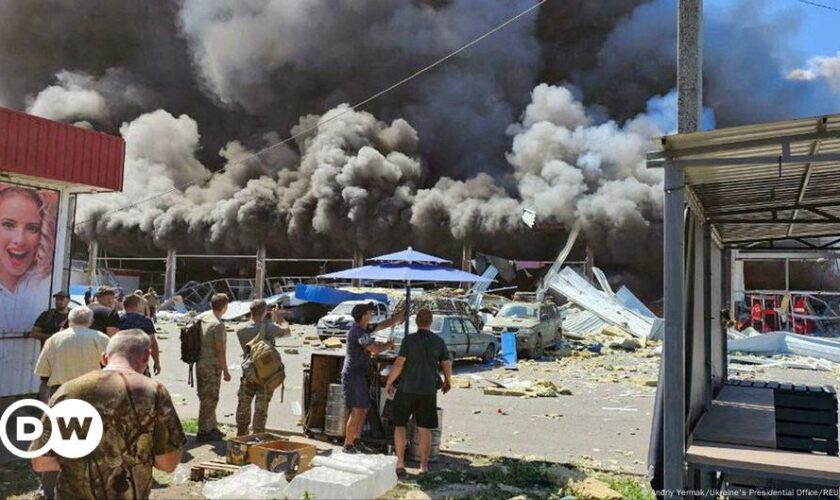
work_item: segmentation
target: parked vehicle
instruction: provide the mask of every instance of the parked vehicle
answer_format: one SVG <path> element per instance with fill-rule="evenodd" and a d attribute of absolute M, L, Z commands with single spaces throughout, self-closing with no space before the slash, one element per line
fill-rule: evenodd
<path fill-rule="evenodd" d="M 553 348 L 562 337 L 562 318 L 554 304 L 548 302 L 540 303 L 516 301 L 508 303 L 501 308 L 496 316 L 487 322 L 483 328 L 484 333 L 491 334 L 497 338 L 498 345 L 501 345 L 501 332 L 511 332 L 516 334 L 517 351 L 530 358 L 540 358 L 545 348 Z"/>
<path fill-rule="evenodd" d="M 366 301 L 346 301 L 339 304 L 331 311 L 317 322 L 316 327 L 318 335 L 321 340 L 331 337 L 337 337 L 345 341 L 348 332 L 354 322 L 351 314 L 353 307 L 359 304 L 363 304 L 368 303 L 374 305 L 373 317 L 370 324 L 374 326 L 388 317 L 388 308 L 386 304 L 382 302 L 371 300 Z"/>
<path fill-rule="evenodd" d="M 457 359 L 469 357 L 480 357 L 485 363 L 495 358 L 499 344 L 495 336 L 481 332 L 472 318 L 466 315 L 440 312 L 433 315 L 433 321 L 430 330 L 443 339 L 446 344 L 452 358 Z M 377 340 L 383 342 L 392 336 L 396 345 L 395 353 L 399 351 L 399 346 L 405 334 L 405 324 L 400 324 L 377 333 Z M 409 334 L 416 333 L 417 327 L 413 321 L 409 325 Z"/>

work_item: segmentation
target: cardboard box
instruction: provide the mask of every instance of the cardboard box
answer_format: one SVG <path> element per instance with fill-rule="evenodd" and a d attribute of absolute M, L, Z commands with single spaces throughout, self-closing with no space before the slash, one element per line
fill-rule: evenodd
<path fill-rule="evenodd" d="M 246 465 L 251 462 L 248 459 L 250 451 L 254 446 L 264 443 L 273 442 L 283 440 L 283 436 L 268 433 L 255 434 L 235 437 L 228 440 L 226 457 L 228 463 L 235 465 Z"/>
<path fill-rule="evenodd" d="M 284 440 L 277 441 L 266 442 L 253 446 L 248 450 L 248 462 L 271 472 L 284 473 L 289 477 L 312 468 L 312 461 L 316 453 L 316 448 L 312 445 Z"/>

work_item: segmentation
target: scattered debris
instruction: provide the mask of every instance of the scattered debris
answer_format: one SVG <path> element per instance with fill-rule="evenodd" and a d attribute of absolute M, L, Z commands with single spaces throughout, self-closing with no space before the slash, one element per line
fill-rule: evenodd
<path fill-rule="evenodd" d="M 595 500 L 621 500 L 621 494 L 612 489 L 606 483 L 591 477 L 581 481 L 577 481 L 571 484 L 571 490 L 577 497 Z"/>
<path fill-rule="evenodd" d="M 452 387 L 460 389 L 469 389 L 471 386 L 471 382 L 469 378 L 461 377 L 452 377 Z"/>
<path fill-rule="evenodd" d="M 583 472 L 558 464 L 555 464 L 543 470 L 543 478 L 551 484 L 557 487 L 564 488 L 570 485 L 571 483 L 584 480 L 586 476 Z"/>
<path fill-rule="evenodd" d="M 299 354 L 299 350 L 295 348 L 286 348 L 285 350 L 284 348 L 284 353 L 287 354 L 294 355 Z"/>
<path fill-rule="evenodd" d="M 504 396 L 523 397 L 527 395 L 526 391 L 523 389 L 514 389 L 498 388 L 492 387 L 494 388 L 485 388 L 482 392 L 486 395 L 497 396 Z"/>
<path fill-rule="evenodd" d="M 626 338 L 619 342 L 614 342 L 608 345 L 612 349 L 620 349 L 630 351 L 635 351 L 641 348 L 642 344 L 634 338 Z"/>
<path fill-rule="evenodd" d="M 729 338 L 727 345 L 728 353 L 746 353 L 772 357 L 772 360 L 762 361 L 756 358 L 749 358 L 757 364 L 765 366 L 782 366 L 792 368 L 831 371 L 840 367 L 840 341 L 835 339 L 807 336 L 781 331 L 760 334 L 750 328 L 740 332 L 729 330 L 727 334 Z M 738 362 L 745 359 L 735 357 L 733 361 Z"/>
<path fill-rule="evenodd" d="M 330 338 L 325 339 L 322 343 L 325 348 L 340 348 L 344 345 L 343 344 L 339 338 L 334 337 L 330 337 Z"/>
<path fill-rule="evenodd" d="M 521 397 L 556 397 L 562 395 L 572 395 L 572 391 L 567 388 L 559 387 L 549 380 L 541 379 L 534 381 L 522 381 L 514 379 L 509 379 L 502 382 L 502 387 L 493 387 L 485 388 L 482 392 L 486 395 Z"/>
<path fill-rule="evenodd" d="M 614 296 L 597 289 L 571 268 L 567 267 L 546 281 L 550 288 L 554 291 L 564 296 L 578 307 L 588 311 L 609 325 L 616 326 L 638 338 L 649 338 L 656 339 L 661 338 L 663 327 L 662 319 L 644 316 L 620 303 Z"/>

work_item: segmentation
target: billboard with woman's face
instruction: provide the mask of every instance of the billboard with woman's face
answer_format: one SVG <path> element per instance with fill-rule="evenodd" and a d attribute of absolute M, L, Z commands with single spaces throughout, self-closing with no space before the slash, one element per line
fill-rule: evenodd
<path fill-rule="evenodd" d="M 0 336 L 29 332 L 39 314 L 50 307 L 50 303 L 59 195 L 57 191 L 35 188 L 16 184 L 0 183 Z"/>

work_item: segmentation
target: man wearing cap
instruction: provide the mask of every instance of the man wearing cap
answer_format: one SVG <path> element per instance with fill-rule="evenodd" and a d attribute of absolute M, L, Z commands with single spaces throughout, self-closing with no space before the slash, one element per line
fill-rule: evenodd
<path fill-rule="evenodd" d="M 69 307 L 70 295 L 64 291 L 60 291 L 53 295 L 55 307 L 41 313 L 35 322 L 30 333 L 31 337 L 40 340 L 42 350 L 45 343 L 48 338 L 62 329 L 66 326 L 69 312 Z M 46 380 L 42 379 L 39 390 L 39 396 L 41 400 L 46 402 L 48 399 L 48 387 Z"/>
<path fill-rule="evenodd" d="M 114 335 L 119 329 L 119 316 L 115 308 L 116 302 L 116 293 L 114 289 L 106 286 L 99 287 L 95 295 L 95 300 L 89 306 L 93 313 L 93 322 L 90 328 L 100 331 L 110 337 Z"/>
<path fill-rule="evenodd" d="M 62 329 L 65 325 L 69 312 L 70 295 L 64 291 L 59 291 L 53 295 L 55 307 L 41 313 L 35 322 L 30 334 L 31 337 L 40 340 L 42 345 L 52 335 Z"/>
<path fill-rule="evenodd" d="M 347 335 L 346 354 L 342 371 L 342 382 L 345 398 L 345 405 L 350 410 L 346 427 L 344 451 L 350 453 L 363 451 L 356 442 L 360 437 L 371 404 L 367 377 L 371 354 L 379 354 L 395 347 L 393 341 L 385 343 L 375 343 L 371 334 L 375 332 L 392 326 L 402 321 L 404 317 L 404 310 L 396 311 L 393 316 L 373 327 L 369 325 L 373 315 L 374 306 L 369 303 L 355 305 L 351 312 L 354 323 Z"/>

